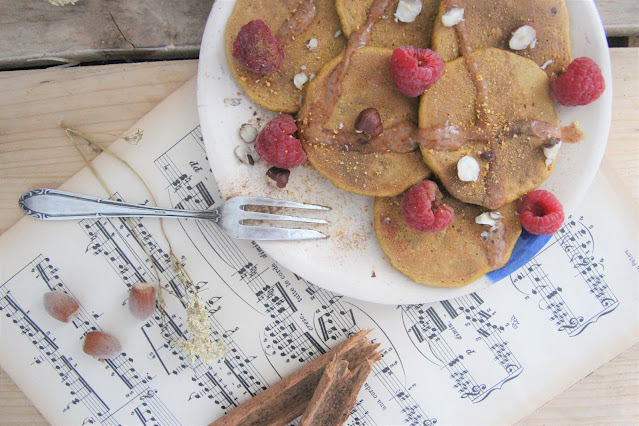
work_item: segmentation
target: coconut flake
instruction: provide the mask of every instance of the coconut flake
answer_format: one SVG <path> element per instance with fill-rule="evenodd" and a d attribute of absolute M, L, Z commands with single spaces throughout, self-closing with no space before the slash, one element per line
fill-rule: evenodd
<path fill-rule="evenodd" d="M 293 82 L 296 87 L 297 88 L 301 90 L 304 84 L 308 81 L 308 77 L 304 72 L 300 72 L 294 76 Z"/>
<path fill-rule="evenodd" d="M 335 32 L 334 37 L 335 38 L 337 38 L 341 36 L 342 34 L 342 30 L 339 30 Z"/>
<path fill-rule="evenodd" d="M 477 161 L 474 157 L 467 155 L 459 159 L 457 164 L 457 168 L 458 174 L 459 179 L 465 182 L 477 181 L 479 177 L 480 169 L 479 163 Z"/>
<path fill-rule="evenodd" d="M 452 27 L 458 24 L 464 20 L 464 8 L 452 8 L 442 15 L 441 19 L 444 26 L 448 27 Z"/>
<path fill-rule="evenodd" d="M 544 70 L 553 62 L 552 58 L 551 60 L 546 61 L 540 68 L 543 70 Z"/>
<path fill-rule="evenodd" d="M 397 7 L 395 14 L 394 14 L 396 23 L 398 20 L 405 23 L 409 23 L 413 22 L 416 18 L 422 11 L 422 0 L 400 0 Z"/>

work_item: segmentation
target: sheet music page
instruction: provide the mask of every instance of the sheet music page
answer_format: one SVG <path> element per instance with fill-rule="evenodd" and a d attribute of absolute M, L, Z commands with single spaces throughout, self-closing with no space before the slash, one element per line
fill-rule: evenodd
<path fill-rule="evenodd" d="M 206 303 L 214 336 L 227 346 L 226 359 L 212 363 L 190 362 L 183 352 L 167 342 L 182 340 L 187 332 L 184 307 L 168 297 L 165 320 L 157 313 L 146 322 L 133 319 L 126 307 L 129 286 L 139 281 L 156 282 L 151 261 L 173 293 L 183 294 L 184 289 L 167 257 L 167 244 L 155 219 L 102 219 L 48 222 L 25 218 L 0 238 L 0 364 L 52 424 L 200 424 L 212 421 L 320 355 L 359 329 L 374 328 L 369 337 L 380 343 L 384 353 L 360 393 L 347 424 L 512 424 L 638 341 L 638 251 L 636 213 L 620 192 L 615 177 L 602 168 L 580 209 L 570 217 L 539 254 L 512 275 L 482 291 L 444 302 L 406 306 L 380 306 L 343 297 L 312 285 L 313 277 L 299 277 L 274 262 L 254 242 L 230 240 L 214 223 L 191 220 L 165 220 L 166 234 Z M 194 79 L 144 117 L 126 135 L 143 135 L 117 140 L 111 148 L 130 163 L 148 183 L 160 205 L 198 210 L 216 205 L 221 199 L 208 164 L 196 111 Z M 121 200 L 147 204 L 150 197 L 132 173 L 114 159 L 102 153 L 93 164 Z M 102 362 L 82 353 L 82 337 L 91 329 L 109 331 L 121 340 L 124 353 Z M 74 322 L 66 325 L 49 317 L 43 308 L 42 294 L 50 290 L 66 291 L 81 303 L 81 312 Z M 68 181 L 61 189 L 102 197 L 108 196 L 86 168 Z"/>

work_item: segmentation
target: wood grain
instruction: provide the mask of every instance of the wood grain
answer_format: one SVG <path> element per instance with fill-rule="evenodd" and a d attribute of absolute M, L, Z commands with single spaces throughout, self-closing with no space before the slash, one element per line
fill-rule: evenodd
<path fill-rule="evenodd" d="M 598 8 L 607 36 L 635 36 L 639 35 L 639 2 L 636 0 L 594 0 Z"/>
<path fill-rule="evenodd" d="M 60 7 L 55 6 L 43 0 L 0 0 L 0 70 L 30 68 L 37 66 L 62 64 L 67 63 L 74 64 L 100 61 L 129 61 L 197 58 L 205 23 L 214 0 L 191 0 L 169 1 L 145 0 L 81 0 L 77 4 Z M 606 32 L 609 36 L 639 36 L 639 2 L 635 0 L 596 0 Z"/>
<path fill-rule="evenodd" d="M 77 4 L 61 7 L 55 6 L 44 0 L 0 0 L 0 69 L 32 68 L 38 66 L 65 63 L 75 64 L 96 61 L 150 60 L 167 59 L 197 58 L 204 27 L 214 0 L 191 0 L 169 1 L 145 0 L 81 0 Z"/>
<path fill-rule="evenodd" d="M 82 167 L 79 157 L 69 145 L 57 123 L 62 119 L 102 142 L 109 142 L 125 131 L 163 98 L 196 73 L 196 61 L 119 65 L 0 73 L 0 232 L 5 230 L 22 216 L 16 205 L 17 196 L 27 189 L 39 186 L 56 187 Z M 521 425 L 558 424 L 603 424 L 614 423 L 639 424 L 639 344 L 630 349 L 536 411 L 522 421 Z M 613 68 L 613 122 L 605 161 L 612 165 L 623 178 L 636 202 L 639 194 L 639 76 L 636 71 L 639 60 L 639 48 L 611 49 Z M 0 371 L 0 424 L 47 424 L 43 418 L 4 372 Z"/>

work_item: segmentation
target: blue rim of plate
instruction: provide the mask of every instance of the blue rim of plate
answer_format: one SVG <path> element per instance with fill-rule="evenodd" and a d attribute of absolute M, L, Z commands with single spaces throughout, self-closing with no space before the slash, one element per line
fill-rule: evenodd
<path fill-rule="evenodd" d="M 493 284 L 505 278 L 530 261 L 548 242 L 552 237 L 552 235 L 534 235 L 522 228 L 522 232 L 513 249 L 510 259 L 504 267 L 486 274 L 486 276 Z"/>

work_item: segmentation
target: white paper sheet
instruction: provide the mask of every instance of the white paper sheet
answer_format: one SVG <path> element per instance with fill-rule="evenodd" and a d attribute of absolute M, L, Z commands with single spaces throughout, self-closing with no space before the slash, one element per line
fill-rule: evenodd
<path fill-rule="evenodd" d="M 602 170 L 579 210 L 536 257 L 511 276 L 481 292 L 439 303 L 408 306 L 380 306 L 339 297 L 280 267 L 251 242 L 230 240 L 215 224 L 190 220 L 164 221 L 168 237 L 207 302 L 215 337 L 223 339 L 229 349 L 225 361 L 189 364 L 182 353 L 166 344 L 167 337 L 179 340 L 186 330 L 184 309 L 169 299 L 169 336 L 162 336 L 158 315 L 146 322 L 134 320 L 125 307 L 129 285 L 139 281 L 156 281 L 143 245 L 161 272 L 162 282 L 178 294 L 184 290 L 166 258 L 167 242 L 160 236 L 157 219 L 135 220 L 136 234 L 123 219 L 46 222 L 25 218 L 0 237 L 0 364 L 52 424 L 199 424 L 212 421 L 316 357 L 361 328 L 375 328 L 370 337 L 381 343 L 384 355 L 362 389 L 348 424 L 508 424 L 517 421 L 636 342 L 639 336 L 637 227 L 631 206 L 626 204 L 613 175 Z M 143 131 L 140 142 L 119 140 L 111 147 L 143 176 L 161 205 L 198 209 L 219 201 L 199 130 L 195 102 L 195 81 L 191 81 L 137 123 L 128 134 Z M 94 162 L 97 170 L 124 201 L 148 202 L 146 191 L 125 167 L 103 154 Z M 81 352 L 83 334 L 94 328 L 111 332 L 120 338 L 125 353 L 101 363 Z M 82 305 L 81 315 L 70 325 L 49 318 L 42 305 L 42 294 L 52 288 L 72 294 Z M 90 172 L 83 169 L 60 189 L 98 196 L 106 196 Z"/>

